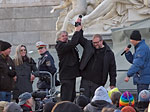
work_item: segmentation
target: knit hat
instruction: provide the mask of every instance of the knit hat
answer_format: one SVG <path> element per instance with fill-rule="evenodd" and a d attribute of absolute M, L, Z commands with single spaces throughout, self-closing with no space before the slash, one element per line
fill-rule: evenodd
<path fill-rule="evenodd" d="M 80 107 L 83 108 L 90 102 L 90 99 L 87 97 L 83 95 L 78 96 L 75 100 L 74 103 Z"/>
<path fill-rule="evenodd" d="M 32 97 L 31 93 L 27 92 L 26 92 L 22 94 L 21 94 L 18 99 L 19 99 L 19 103 L 17 104 L 21 105 L 25 104 L 27 100 L 31 98 Z"/>
<path fill-rule="evenodd" d="M 139 93 L 138 98 L 138 102 L 149 102 L 150 100 L 150 92 L 147 90 L 143 90 Z"/>
<path fill-rule="evenodd" d="M 5 41 L 1 41 L 1 51 L 5 51 L 6 50 L 12 46 L 11 44 Z"/>
<path fill-rule="evenodd" d="M 112 103 L 111 99 L 109 97 L 106 89 L 102 86 L 98 87 L 95 91 L 95 93 L 93 99 L 92 97 L 92 102 L 96 100 L 104 100 L 110 103 Z"/>
<path fill-rule="evenodd" d="M 22 108 L 17 104 L 13 102 L 11 102 L 11 104 L 10 102 L 6 108 L 6 112 L 23 112 Z"/>
<path fill-rule="evenodd" d="M 122 112 L 136 112 L 134 108 L 130 106 L 126 106 L 122 108 L 121 111 Z"/>
<path fill-rule="evenodd" d="M 129 92 L 127 91 L 123 93 L 120 98 L 119 104 L 120 108 L 122 106 L 133 106 L 134 108 L 134 98 L 132 94 Z"/>
<path fill-rule="evenodd" d="M 56 103 L 51 112 L 81 112 L 84 111 L 75 104 L 69 101 L 63 101 Z"/>
<path fill-rule="evenodd" d="M 48 45 L 44 43 L 45 42 L 39 41 L 37 42 L 36 43 L 36 47 L 38 48 L 42 47 L 46 47 Z"/>
<path fill-rule="evenodd" d="M 132 40 L 140 41 L 141 39 L 141 35 L 139 31 L 137 30 L 135 30 L 131 33 L 130 38 Z"/>
<path fill-rule="evenodd" d="M 54 102 L 49 102 L 45 104 L 43 108 L 43 112 L 51 112 L 51 111 L 55 104 Z"/>

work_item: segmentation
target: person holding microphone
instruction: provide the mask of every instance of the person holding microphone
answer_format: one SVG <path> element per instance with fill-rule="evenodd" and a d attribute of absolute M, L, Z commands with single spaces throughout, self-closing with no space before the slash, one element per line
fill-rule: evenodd
<path fill-rule="evenodd" d="M 137 94 L 138 92 L 137 97 L 140 92 L 141 91 L 145 89 L 148 90 L 150 82 L 150 50 L 147 44 L 146 45 L 144 38 L 142 41 L 141 36 L 141 35 L 139 31 L 138 30 L 134 30 L 131 34 L 130 37 L 130 41 L 133 46 L 134 46 L 135 50 L 136 51 L 132 54 L 129 47 L 126 47 L 125 50 L 126 51 L 125 56 L 128 62 L 132 64 L 127 73 L 127 77 L 124 78 L 125 82 L 128 82 L 131 76 L 132 78 L 133 76 L 133 81 L 134 85 L 137 85 Z"/>
<path fill-rule="evenodd" d="M 66 31 L 62 31 L 58 34 L 56 43 L 57 43 L 55 47 L 56 49 L 59 60 L 59 75 L 61 86 L 61 100 L 64 101 L 72 101 L 73 103 L 75 96 L 76 98 L 75 84 L 76 86 L 76 77 L 79 76 L 79 58 L 78 51 L 76 47 L 78 44 L 79 39 L 83 34 L 82 28 L 81 25 L 76 25 L 79 23 L 76 23 L 75 27 L 75 31 L 73 35 L 71 40 L 68 40 L 68 33 Z"/>

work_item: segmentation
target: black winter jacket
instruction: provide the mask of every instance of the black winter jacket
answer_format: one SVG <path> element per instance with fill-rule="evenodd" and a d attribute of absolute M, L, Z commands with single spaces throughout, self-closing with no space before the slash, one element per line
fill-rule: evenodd
<path fill-rule="evenodd" d="M 79 74 L 79 58 L 78 53 L 76 49 L 76 45 L 78 44 L 79 37 L 82 36 L 83 32 L 81 29 L 79 32 L 76 31 L 73 36 L 72 38 L 73 39 L 67 42 L 65 42 L 57 41 L 56 48 L 56 50 L 58 55 L 59 61 L 59 68 L 60 80 L 68 79 L 72 79 L 78 76 Z"/>
<path fill-rule="evenodd" d="M 24 63 L 23 61 L 23 64 L 16 66 L 15 67 L 17 75 L 17 80 L 15 84 L 15 87 L 13 91 L 13 98 L 16 99 L 20 96 L 19 95 L 25 92 L 32 92 L 33 88 L 32 90 L 32 82 L 30 81 L 31 75 L 31 73 L 37 71 L 36 64 L 32 58 L 28 58 Z"/>
<path fill-rule="evenodd" d="M 110 81 L 110 86 L 115 86 L 116 84 L 116 64 L 114 54 L 107 44 L 103 41 L 103 43 L 106 48 L 104 52 L 104 57 L 103 68 L 102 81 L 101 83 L 103 87 L 105 85 L 107 81 L 108 75 L 109 73 Z M 90 78 L 86 75 L 86 71 L 84 71 L 84 70 L 88 63 L 90 59 L 93 55 L 95 52 L 95 48 L 94 48 L 91 40 L 88 40 L 82 36 L 83 37 L 79 36 L 81 37 L 79 40 L 80 45 L 82 46 L 84 50 L 83 51 L 83 52 L 80 63 L 80 68 L 82 77 L 93 82 L 98 84 L 99 85 L 97 82 L 99 81 L 95 81 L 96 77 Z M 98 75 L 96 76 L 98 77 Z M 98 79 L 100 78 L 96 78 Z"/>
<path fill-rule="evenodd" d="M 8 92 L 12 91 L 14 86 L 14 82 L 13 77 L 16 76 L 15 67 L 15 66 L 11 58 L 10 57 L 6 57 L 1 54 L 0 57 L 0 91 L 4 91 Z"/>

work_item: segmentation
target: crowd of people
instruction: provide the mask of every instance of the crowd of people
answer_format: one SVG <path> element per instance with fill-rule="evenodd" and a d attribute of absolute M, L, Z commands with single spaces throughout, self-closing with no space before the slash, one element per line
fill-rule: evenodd
<path fill-rule="evenodd" d="M 87 112 L 137 112 L 146 112 L 150 99 L 150 93 L 148 90 L 150 82 L 150 50 L 148 46 L 138 30 L 133 31 L 130 36 L 130 40 L 131 44 L 135 47 L 135 51 L 133 54 L 127 46 L 125 49 L 125 56 L 127 60 L 132 64 L 127 73 L 127 75 L 124 81 L 128 82 L 131 76 L 133 77 L 133 81 L 136 86 L 137 84 L 137 101 L 135 101 L 133 95 L 128 91 L 121 93 L 116 87 L 116 79 L 117 75 L 116 70 L 116 64 L 115 57 L 113 52 L 104 40 L 100 34 L 95 34 L 92 40 L 86 39 L 83 34 L 82 26 L 83 25 L 79 24 L 75 26 L 75 31 L 70 41 L 68 38 L 68 34 L 66 31 L 62 31 L 58 34 L 55 48 L 56 48 L 57 53 L 59 61 L 59 82 L 56 76 L 57 69 L 55 66 L 55 62 L 52 56 L 47 49 L 47 45 L 41 41 L 37 42 L 36 45 L 38 52 L 41 56 L 38 61 L 37 67 L 33 58 L 29 57 L 27 54 L 27 49 L 25 45 L 19 45 L 16 47 L 16 51 L 14 59 L 11 59 L 10 54 L 12 45 L 5 41 L 0 41 L 0 107 L 2 107 L 4 112 L 29 112 L 33 111 L 34 101 L 31 92 L 33 91 L 32 86 L 33 81 L 37 75 L 39 78 L 37 85 L 38 91 L 47 91 L 51 89 L 50 82 L 50 78 L 48 74 L 41 73 L 40 71 L 46 71 L 50 73 L 54 77 L 55 81 L 55 86 L 61 85 L 60 92 L 60 102 L 56 103 L 57 102 L 50 101 L 44 104 L 42 110 L 45 112 Z M 81 76 L 81 83 L 80 88 L 84 88 L 83 95 L 76 96 L 76 78 Z M 80 60 L 77 47 L 79 43 L 83 48 L 83 52 Z M 110 82 L 109 86 L 111 90 L 109 92 L 104 88 L 108 78 L 109 75 Z M 16 103 L 10 101 L 12 96 Z M 77 22 L 81 23 L 81 18 L 78 18 Z"/>
<path fill-rule="evenodd" d="M 136 102 L 133 95 L 128 91 L 126 91 L 122 93 L 118 90 L 116 92 L 115 88 L 109 91 L 107 91 L 102 85 L 95 90 L 94 95 L 91 100 L 87 97 L 85 95 L 81 95 L 77 96 L 73 102 L 69 101 L 49 102 L 48 102 L 44 104 L 43 105 L 42 111 L 33 111 L 33 109 L 34 101 L 32 96 L 31 93 L 27 92 L 24 93 L 19 96 L 19 100 L 18 104 L 14 102 L 0 101 L 0 111 L 3 112 L 149 112 L 150 107 L 149 103 L 150 97 L 150 92 L 147 90 L 143 90 L 139 93 L 138 97 L 138 101 Z"/>

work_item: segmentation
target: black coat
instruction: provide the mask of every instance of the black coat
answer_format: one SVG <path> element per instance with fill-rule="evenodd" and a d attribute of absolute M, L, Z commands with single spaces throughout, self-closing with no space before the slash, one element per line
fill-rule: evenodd
<path fill-rule="evenodd" d="M 104 41 L 103 43 L 106 48 L 104 52 L 104 58 L 103 67 L 102 82 L 101 84 L 104 86 L 105 85 L 107 81 L 108 75 L 109 73 L 110 79 L 110 86 L 115 86 L 116 84 L 116 64 L 114 54 L 107 44 Z M 85 71 L 84 70 L 87 65 L 90 59 L 93 55 L 95 51 L 95 48 L 94 48 L 91 40 L 87 40 L 86 38 L 82 37 L 79 40 L 79 42 L 83 48 L 84 49 L 83 52 L 80 63 L 80 68 L 82 77 L 88 80 L 90 80 L 95 83 L 97 83 L 93 81 L 96 79 L 93 80 L 88 78 L 88 77 L 85 73 L 87 72 Z M 92 77 L 95 78 L 97 77 Z M 83 72 L 84 71 L 84 74 Z"/>
<path fill-rule="evenodd" d="M 63 80 L 66 79 L 72 79 L 78 76 L 79 74 L 79 58 L 78 53 L 76 49 L 76 45 L 78 44 L 78 39 L 79 41 L 80 36 L 82 36 L 83 32 L 81 29 L 79 32 L 75 32 L 73 36 L 71 41 L 65 42 L 57 41 L 56 47 L 57 55 L 58 53 L 59 63 L 59 68 L 60 80 L 63 79 Z"/>
<path fill-rule="evenodd" d="M 31 73 L 37 71 L 36 64 L 32 58 L 30 58 L 30 59 L 24 62 L 22 62 L 24 63 L 18 66 L 15 66 L 16 71 L 17 75 L 17 80 L 15 84 L 15 87 L 13 91 L 13 98 L 15 99 L 19 97 L 19 95 L 25 92 L 32 92 L 33 88 L 32 90 L 32 82 L 30 81 L 31 75 Z"/>
<path fill-rule="evenodd" d="M 14 82 L 13 77 L 16 76 L 15 67 L 13 62 L 11 58 L 9 57 L 5 58 L 7 57 L 4 57 L 1 53 L 0 58 L 0 91 L 4 91 L 8 92 L 12 91 L 14 86 Z"/>

